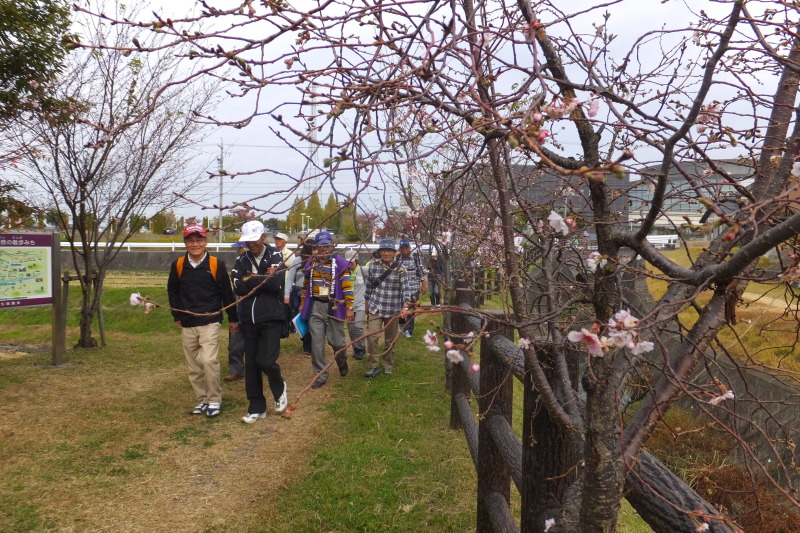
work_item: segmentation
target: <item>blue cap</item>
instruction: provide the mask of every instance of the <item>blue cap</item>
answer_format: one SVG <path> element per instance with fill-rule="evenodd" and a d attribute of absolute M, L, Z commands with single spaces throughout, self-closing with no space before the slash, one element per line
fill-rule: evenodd
<path fill-rule="evenodd" d="M 332 236 L 330 232 L 326 231 L 320 231 L 315 238 L 315 245 L 328 245 L 332 244 Z"/>
<path fill-rule="evenodd" d="M 237 248 L 244 247 L 244 243 L 242 242 L 236 242 L 229 245 L 233 248 Z"/>
<path fill-rule="evenodd" d="M 411 244 L 410 240 L 406 238 L 404 238 L 400 240 L 400 246 L 410 246 Z"/>
<path fill-rule="evenodd" d="M 396 248 L 394 240 L 390 239 L 382 239 L 379 244 L 379 250 L 386 249 L 390 249 L 394 251 L 396 250 Z"/>

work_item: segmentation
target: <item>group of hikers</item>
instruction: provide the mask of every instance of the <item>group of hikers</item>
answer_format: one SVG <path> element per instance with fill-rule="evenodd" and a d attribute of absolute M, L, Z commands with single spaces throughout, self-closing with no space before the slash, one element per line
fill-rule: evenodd
<path fill-rule="evenodd" d="M 383 239 L 367 264 L 361 267 L 358 250 L 348 249 L 341 255 L 335 253 L 332 233 L 325 231 L 311 233 L 294 252 L 288 248 L 286 234 L 276 233 L 272 244 L 267 243 L 267 235 L 261 222 L 254 220 L 243 224 L 239 241 L 233 245 L 239 254 L 229 276 L 225 262 L 207 252 L 207 230 L 200 224 L 189 225 L 182 232 L 187 253 L 172 263 L 168 281 L 168 296 L 176 326 L 180 328 L 190 383 L 199 402 L 189 413 L 213 418 L 221 414 L 222 402 L 221 376 L 218 355 L 224 308 L 229 324 L 229 373 L 224 379 L 229 382 L 244 379 L 249 406 L 242 422 L 253 423 L 266 417 L 267 407 L 263 379 L 265 374 L 276 412 L 284 412 L 288 405 L 287 386 L 278 363 L 280 341 L 294 331 L 301 335 L 304 353 L 309 356 L 315 378 L 311 387 L 318 390 L 328 381 L 328 361 L 325 353 L 326 343 L 332 347 L 339 373 L 343 378 L 349 373 L 348 346 L 357 361 L 369 357 L 366 379 L 394 373 L 394 348 L 401 330 L 404 336 L 411 337 L 414 329 L 414 309 L 421 294 L 431 293 L 431 305 L 439 305 L 443 266 L 434 249 L 426 269 L 418 251 L 412 252 L 409 239 L 401 239 L 398 249 L 393 239 Z M 379 350 L 380 336 L 384 339 L 383 349 Z"/>

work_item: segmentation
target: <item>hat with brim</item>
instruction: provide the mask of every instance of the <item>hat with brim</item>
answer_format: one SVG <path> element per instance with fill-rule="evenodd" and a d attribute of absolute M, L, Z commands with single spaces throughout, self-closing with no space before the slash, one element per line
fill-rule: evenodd
<path fill-rule="evenodd" d="M 358 260 L 358 251 L 354 249 L 348 249 L 346 250 L 345 250 L 343 255 L 346 260 L 350 262 L 354 262 Z"/>
<path fill-rule="evenodd" d="M 321 231 L 316 235 L 315 239 L 314 244 L 318 246 L 327 245 L 331 245 L 333 241 L 331 233 L 326 231 Z"/>
<path fill-rule="evenodd" d="M 395 242 L 391 239 L 382 239 L 379 244 L 379 250 L 383 250 L 386 249 L 394 251 L 396 251 L 396 247 Z"/>
<path fill-rule="evenodd" d="M 251 242 L 260 240 L 264 233 L 265 229 L 262 223 L 256 220 L 254 220 L 245 223 L 242 227 L 242 233 L 239 240 L 243 242 Z"/>
<path fill-rule="evenodd" d="M 405 238 L 403 239 L 401 239 L 399 244 L 400 246 L 401 247 L 406 246 L 410 246 L 411 244 L 410 240 Z"/>
<path fill-rule="evenodd" d="M 274 235 L 274 239 L 281 239 L 287 241 L 288 241 L 288 238 L 286 234 L 281 232 L 279 232 Z"/>
<path fill-rule="evenodd" d="M 203 237 L 207 237 L 207 231 L 202 225 L 198 224 L 192 224 L 185 227 L 183 234 L 184 239 L 185 238 L 193 234 L 198 234 Z"/>
<path fill-rule="evenodd" d="M 241 248 L 245 246 L 243 242 L 236 242 L 229 245 L 233 248 Z"/>

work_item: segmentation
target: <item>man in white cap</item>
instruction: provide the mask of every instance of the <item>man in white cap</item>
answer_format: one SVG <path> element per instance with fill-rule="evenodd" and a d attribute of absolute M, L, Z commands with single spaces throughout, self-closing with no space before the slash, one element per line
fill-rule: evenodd
<path fill-rule="evenodd" d="M 280 350 L 280 344 L 286 320 L 286 313 L 283 300 L 284 274 L 283 258 L 279 250 L 266 244 L 263 223 L 254 220 L 243 224 L 240 241 L 245 243 L 248 251 L 238 258 L 233 272 L 234 290 L 237 295 L 246 297 L 241 302 L 241 315 L 240 319 L 245 341 L 245 386 L 249 405 L 247 413 L 242 419 L 244 423 L 253 423 L 266 417 L 266 401 L 263 391 L 263 380 L 262 373 L 267 375 L 269 387 L 273 397 L 275 410 L 282 413 L 288 405 L 287 388 L 277 361 Z"/>
<path fill-rule="evenodd" d="M 293 256 L 293 252 L 286 247 L 288 239 L 287 234 L 280 232 L 274 234 L 273 238 L 275 246 L 279 249 L 285 262 L 288 264 L 289 263 L 289 259 Z"/>
<path fill-rule="evenodd" d="M 221 413 L 222 392 L 220 380 L 220 368 L 218 360 L 219 338 L 223 314 L 221 310 L 226 306 L 230 332 L 235 333 L 238 327 L 237 309 L 226 267 L 223 261 L 207 253 L 207 231 L 202 225 L 193 224 L 186 227 L 183 234 L 187 253 L 171 264 L 167 287 L 169 300 L 176 326 L 181 329 L 182 343 L 188 369 L 189 380 L 200 403 L 189 413 L 193 415 L 205 415 L 211 419 Z"/>

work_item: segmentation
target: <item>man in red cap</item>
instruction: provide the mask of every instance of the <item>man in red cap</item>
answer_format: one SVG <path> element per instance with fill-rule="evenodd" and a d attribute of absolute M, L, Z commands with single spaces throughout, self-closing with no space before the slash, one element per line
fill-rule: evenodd
<path fill-rule="evenodd" d="M 222 320 L 222 308 L 226 306 L 230 332 L 236 332 L 238 327 L 238 315 L 227 269 L 223 261 L 207 253 L 207 230 L 199 224 L 191 224 L 184 229 L 184 242 L 188 253 L 172 263 L 168 280 L 168 296 L 176 326 L 182 330 L 182 343 L 187 363 L 190 382 L 200 403 L 189 413 L 195 415 L 205 415 L 211 419 L 221 413 L 221 399 L 220 366 L 218 361 L 219 339 Z"/>

